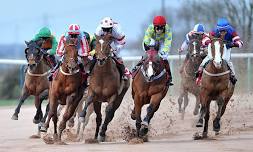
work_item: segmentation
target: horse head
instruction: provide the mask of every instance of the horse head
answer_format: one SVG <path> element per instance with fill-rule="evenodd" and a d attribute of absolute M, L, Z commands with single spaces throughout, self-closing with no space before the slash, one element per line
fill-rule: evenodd
<path fill-rule="evenodd" d="M 153 76 L 154 76 L 160 72 L 161 72 L 160 59 L 159 54 L 158 56 L 158 51 L 154 48 L 151 47 L 150 50 L 146 51 L 147 57 L 145 60 L 143 65 L 144 69 L 144 70 L 146 74 L 149 78 Z"/>
<path fill-rule="evenodd" d="M 31 71 L 35 70 L 37 66 L 41 61 L 43 58 L 43 54 L 41 50 L 39 42 L 37 42 L 32 40 L 29 42 L 25 41 L 27 47 L 26 47 L 25 51 L 25 55 L 28 62 L 28 66 Z"/>
<path fill-rule="evenodd" d="M 215 67 L 215 68 L 220 69 L 222 67 L 223 59 L 222 60 L 223 52 L 227 49 L 225 45 L 226 45 L 224 40 L 224 36 L 226 35 L 221 35 L 221 37 L 220 38 L 216 38 L 211 36 L 210 39 L 211 39 L 211 43 L 208 46 L 208 54 L 209 56 L 212 60 L 212 62 Z"/>
<path fill-rule="evenodd" d="M 78 54 L 77 43 L 77 39 L 70 38 L 68 39 L 64 42 L 65 49 L 64 56 L 64 61 L 63 63 L 67 69 L 68 69 L 69 73 L 73 73 L 79 68 L 78 65 Z"/>
<path fill-rule="evenodd" d="M 98 63 L 99 65 L 103 65 L 108 58 L 110 57 L 112 52 L 111 51 L 112 47 L 111 49 L 111 44 L 113 40 L 113 36 L 110 34 L 106 34 L 108 35 L 100 36 L 96 36 L 96 51 Z"/>
<path fill-rule="evenodd" d="M 190 36 L 189 39 L 189 43 L 188 52 L 191 60 L 195 63 L 198 61 L 200 61 L 200 57 L 201 59 L 204 55 L 205 57 L 205 53 L 201 47 L 202 35 L 200 34 L 194 34 Z"/>

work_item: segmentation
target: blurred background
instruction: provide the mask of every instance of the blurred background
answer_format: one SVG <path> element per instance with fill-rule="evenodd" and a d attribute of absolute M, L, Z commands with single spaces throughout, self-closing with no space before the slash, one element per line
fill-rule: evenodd
<path fill-rule="evenodd" d="M 173 39 L 172 48 L 170 53 L 176 55 L 178 54 L 177 50 L 181 45 L 185 37 L 185 34 L 191 30 L 195 24 L 200 23 L 204 24 L 207 32 L 214 28 L 219 17 L 226 17 L 237 31 L 244 43 L 243 48 L 239 50 L 233 49 L 233 52 L 240 53 L 253 53 L 253 0 L 134 0 L 74 0 L 70 1 L 60 0 L 45 0 L 41 1 L 27 0 L 18 1 L 12 0 L 1 2 L 0 11 L 0 59 L 25 59 L 24 54 L 25 40 L 30 41 L 42 26 L 48 26 L 56 37 L 58 39 L 66 31 L 69 24 L 76 23 L 80 25 L 82 30 L 90 33 L 94 33 L 96 28 L 103 17 L 109 16 L 115 21 L 119 23 L 127 38 L 127 42 L 126 46 L 122 52 L 122 56 L 139 56 L 143 54 L 142 45 L 142 40 L 147 26 L 152 23 L 153 16 L 162 15 L 166 16 L 168 24 L 172 27 L 173 35 Z M 23 81 L 23 65 L 18 65 L 0 64 L 0 105 L 7 105 L 15 103 L 20 93 Z M 253 70 L 251 64 L 253 61 L 250 56 L 241 58 L 232 58 L 239 80 L 236 89 L 236 93 L 253 93 L 253 88 L 252 83 L 253 77 L 252 72 Z M 174 82 L 175 85 L 171 88 L 170 94 L 178 94 L 180 78 L 178 70 L 184 59 L 179 58 L 170 62 L 173 70 Z M 129 61 L 125 63 L 130 69 L 137 61 Z"/>

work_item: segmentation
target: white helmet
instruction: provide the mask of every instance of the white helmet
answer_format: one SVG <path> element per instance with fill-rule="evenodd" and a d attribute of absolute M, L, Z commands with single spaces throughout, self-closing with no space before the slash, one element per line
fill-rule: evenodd
<path fill-rule="evenodd" d="M 110 17 L 107 17 L 103 18 L 100 24 L 102 28 L 109 28 L 113 27 L 114 23 Z"/>

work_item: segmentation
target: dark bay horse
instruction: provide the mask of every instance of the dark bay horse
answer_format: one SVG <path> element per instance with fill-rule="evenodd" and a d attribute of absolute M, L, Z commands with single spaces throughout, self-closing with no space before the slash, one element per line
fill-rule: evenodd
<path fill-rule="evenodd" d="M 168 90 L 168 86 L 167 88 L 166 83 L 167 78 L 166 71 L 159 56 L 158 55 L 158 51 L 157 51 L 153 48 L 148 51 L 147 52 L 147 58 L 145 59 L 143 64 L 137 72 L 133 79 L 132 84 L 132 97 L 134 100 L 134 108 L 131 115 L 131 118 L 136 121 L 137 136 L 142 137 L 148 133 L 148 128 L 150 121 L 152 118 L 154 114 L 158 109 L 160 105 L 160 103 L 165 96 Z M 150 104 L 147 108 L 147 113 L 143 121 L 142 122 L 141 115 L 141 110 L 143 105 L 145 105 L 146 104 Z"/>
<path fill-rule="evenodd" d="M 65 144 L 61 140 L 61 136 L 63 131 L 66 127 L 66 123 L 73 115 L 80 101 L 83 96 L 84 91 L 86 87 L 83 83 L 84 79 L 83 78 L 82 70 L 78 64 L 77 40 L 69 38 L 64 42 L 65 50 L 63 63 L 62 63 L 56 76 L 53 80 L 50 85 L 49 98 L 49 102 L 50 104 L 48 117 L 46 123 L 41 127 L 41 131 L 46 132 L 49 126 L 51 118 L 53 118 L 54 128 L 54 143 Z M 62 120 L 59 125 L 59 136 L 57 130 L 57 122 L 58 118 L 57 113 L 57 108 L 59 104 L 63 105 L 67 105 L 65 112 L 63 116 Z"/>
<path fill-rule="evenodd" d="M 128 88 L 130 83 L 129 80 L 124 80 L 126 81 L 121 80 L 120 74 L 115 62 L 112 56 L 111 48 L 110 44 L 112 43 L 113 39 L 112 35 L 109 34 L 104 36 L 96 36 L 96 45 L 97 61 L 91 73 L 90 80 L 90 85 L 88 88 L 88 98 L 85 106 L 80 116 L 80 121 L 85 121 L 86 111 L 89 105 L 89 104 L 93 103 L 95 114 L 96 112 L 96 127 L 95 138 L 102 142 L 106 140 L 105 139 L 107 127 L 111 120 L 113 119 L 115 111 L 118 109 Z M 102 102 L 108 102 L 106 109 L 106 114 L 104 122 L 101 128 L 100 128 L 102 121 L 101 106 Z"/>
<path fill-rule="evenodd" d="M 34 95 L 35 97 L 35 106 L 37 110 L 33 120 L 34 123 L 37 124 L 41 122 L 44 122 L 47 116 L 47 112 L 43 119 L 43 114 L 41 108 L 42 101 L 48 98 L 48 95 L 49 83 L 47 79 L 47 76 L 49 72 L 49 67 L 45 60 L 43 60 L 43 55 L 45 55 L 41 52 L 41 48 L 42 42 L 40 41 L 32 41 L 28 42 L 25 42 L 27 46 L 25 50 L 26 60 L 27 58 L 28 64 L 28 68 L 25 77 L 25 79 L 21 95 L 19 99 L 19 103 L 12 117 L 13 120 L 18 120 L 18 116 L 21 107 L 24 102 L 30 95 Z M 46 111 L 48 111 L 48 107 L 47 105 L 47 109 Z"/>
<path fill-rule="evenodd" d="M 221 38 L 215 38 L 211 37 L 211 44 L 209 44 L 208 49 L 208 54 L 210 59 L 211 59 L 205 68 L 204 71 L 201 84 L 200 99 L 201 104 L 200 117 L 196 127 L 202 127 L 203 125 L 203 119 L 205 120 L 204 125 L 203 133 L 200 137 L 197 133 L 194 139 L 198 139 L 207 138 L 208 130 L 208 123 L 210 115 L 210 103 L 212 100 L 216 100 L 218 107 L 218 109 L 216 117 L 213 121 L 213 129 L 216 133 L 217 135 L 220 130 L 220 120 L 225 111 L 227 103 L 228 103 L 230 99 L 233 94 L 235 86 L 230 82 L 230 71 L 228 67 L 227 62 L 222 58 L 224 53 L 227 49 L 224 41 L 224 35 L 222 35 Z"/>
<path fill-rule="evenodd" d="M 193 35 L 189 37 L 189 42 L 188 51 L 185 60 L 187 60 L 187 61 L 184 66 L 181 74 L 180 93 L 180 95 L 178 99 L 179 108 L 179 112 L 182 113 L 182 120 L 184 117 L 184 113 L 189 101 L 188 94 L 189 93 L 193 94 L 195 96 L 196 100 L 195 107 L 193 113 L 195 115 L 197 115 L 199 111 L 200 103 L 199 98 L 200 88 L 195 82 L 196 78 L 195 75 L 195 71 L 197 71 L 199 66 L 201 63 L 206 54 L 202 48 L 201 49 L 201 45 L 202 35 Z M 183 109 L 182 107 L 182 103 L 184 103 Z"/>

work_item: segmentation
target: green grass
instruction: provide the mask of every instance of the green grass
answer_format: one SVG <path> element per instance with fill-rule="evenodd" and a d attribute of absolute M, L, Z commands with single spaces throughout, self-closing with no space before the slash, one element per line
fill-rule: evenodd
<path fill-rule="evenodd" d="M 0 99 L 0 107 L 5 106 L 14 106 L 18 105 L 18 99 Z M 27 99 L 24 103 L 23 105 L 32 105 L 34 101 L 33 99 Z"/>

